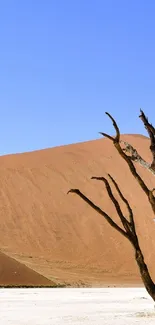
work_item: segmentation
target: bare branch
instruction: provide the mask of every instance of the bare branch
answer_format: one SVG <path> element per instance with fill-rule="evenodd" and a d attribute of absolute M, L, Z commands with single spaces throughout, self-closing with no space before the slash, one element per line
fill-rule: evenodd
<path fill-rule="evenodd" d="M 149 123 L 148 118 L 147 118 L 142 110 L 140 110 L 140 116 L 139 116 L 143 123 L 147 131 L 150 138 L 151 143 L 150 148 L 150 149 L 152 153 L 153 160 L 152 161 L 151 168 L 155 170 L 155 129 L 152 125 L 152 124 Z"/>
<path fill-rule="evenodd" d="M 141 113 L 139 116 L 143 123 L 149 135 L 150 130 L 155 137 L 155 129 L 152 124 L 151 125 L 148 121 L 148 119 L 144 113 L 143 110 L 140 109 L 140 113 Z"/>
<path fill-rule="evenodd" d="M 99 132 L 101 135 L 113 141 L 113 143 L 117 142 L 118 144 L 120 140 L 120 132 L 117 124 L 113 117 L 107 112 L 104 114 L 108 115 L 111 120 L 112 120 L 113 124 L 114 127 L 116 132 L 116 136 L 114 137 L 111 136 L 105 133 L 101 132 Z"/>
<path fill-rule="evenodd" d="M 100 180 L 98 181 L 103 181 L 106 187 L 107 192 L 109 196 L 109 197 L 113 203 L 117 212 L 118 215 L 121 221 L 123 226 L 127 233 L 129 232 L 130 234 L 130 224 L 128 220 L 124 217 L 122 211 L 118 202 L 114 196 L 113 194 L 110 186 L 109 183 L 106 178 L 102 177 L 93 177 L 90 179 Z"/>
<path fill-rule="evenodd" d="M 105 133 L 99 132 L 100 135 L 101 133 L 101 135 L 106 137 L 113 141 L 116 139 L 111 136 Z"/>
<path fill-rule="evenodd" d="M 154 175 L 155 175 L 155 169 L 154 171 L 151 167 L 151 164 L 150 164 L 143 159 L 138 153 L 136 149 L 130 144 L 129 143 L 122 140 L 120 142 L 124 144 L 125 146 L 125 148 L 123 148 L 123 151 L 128 153 L 130 154 L 129 158 L 133 161 L 137 162 L 142 166 L 147 169 Z"/>
<path fill-rule="evenodd" d="M 74 193 L 81 197 L 85 202 L 89 205 L 97 212 L 105 218 L 109 224 L 119 232 L 125 237 L 129 239 L 128 234 L 111 219 L 113 218 L 110 218 L 108 214 L 101 209 L 101 208 L 96 205 L 88 198 L 78 189 L 73 189 L 69 190 L 67 194 L 72 193 Z"/>
<path fill-rule="evenodd" d="M 133 230 L 135 234 L 136 233 L 134 220 L 133 213 L 133 212 L 128 201 L 124 196 L 115 180 L 113 178 L 110 174 L 108 174 L 109 178 L 110 178 L 114 185 L 122 200 L 125 204 L 129 213 L 130 224 L 132 229 L 132 232 Z"/>
<path fill-rule="evenodd" d="M 111 120 L 112 120 L 113 124 L 114 127 L 116 132 L 116 136 L 114 140 L 115 142 L 119 142 L 120 140 L 120 131 L 118 126 L 116 122 L 112 116 L 107 112 L 104 114 L 108 115 Z"/>

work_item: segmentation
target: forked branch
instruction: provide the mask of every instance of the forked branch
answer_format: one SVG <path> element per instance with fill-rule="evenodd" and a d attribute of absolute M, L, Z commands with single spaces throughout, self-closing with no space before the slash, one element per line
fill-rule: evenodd
<path fill-rule="evenodd" d="M 125 237 L 128 238 L 128 236 L 126 232 L 114 222 L 110 216 L 104 211 L 99 207 L 96 205 L 87 197 L 78 189 L 72 189 L 70 190 L 69 190 L 67 194 L 71 193 L 75 193 L 76 194 L 80 197 L 90 206 L 98 213 L 104 217 L 109 224 L 119 232 Z"/>
<path fill-rule="evenodd" d="M 108 174 L 108 175 L 113 183 L 120 197 L 125 204 L 127 208 L 129 214 L 130 226 L 133 232 L 136 234 L 135 225 L 133 214 L 133 212 L 130 205 L 128 201 L 124 196 L 115 180 L 114 180 L 110 174 Z"/>
<path fill-rule="evenodd" d="M 113 193 L 109 184 L 109 183 L 106 178 L 102 177 L 92 177 L 92 179 L 97 179 L 95 180 L 103 181 L 105 185 L 107 192 L 113 204 L 120 219 L 124 228 L 126 231 L 126 232 L 130 234 L 130 228 L 131 224 L 130 223 L 123 215 L 122 211 L 118 202 L 113 194 Z M 111 179 L 113 178 L 109 175 Z"/>
<path fill-rule="evenodd" d="M 137 238 L 134 221 L 133 217 L 133 213 L 129 203 L 120 190 L 118 185 L 111 175 L 109 175 L 110 178 L 114 185 L 122 200 L 126 205 L 129 213 L 129 221 L 123 214 L 120 205 L 113 193 L 110 185 L 107 179 L 103 177 L 92 177 L 92 179 L 95 179 L 104 182 L 107 192 L 116 210 L 118 216 L 122 224 L 124 229 L 117 225 L 109 215 L 99 207 L 96 205 L 86 196 L 78 189 L 72 189 L 67 192 L 70 193 L 74 193 L 81 197 L 83 200 L 97 212 L 105 218 L 109 224 L 129 240 L 134 244 L 134 243 L 137 239 Z"/>

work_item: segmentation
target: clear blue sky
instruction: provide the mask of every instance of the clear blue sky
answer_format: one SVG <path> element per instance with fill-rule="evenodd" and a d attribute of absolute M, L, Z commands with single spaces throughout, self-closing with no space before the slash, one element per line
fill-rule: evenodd
<path fill-rule="evenodd" d="M 0 154 L 12 153 L 32 150 L 66 144 L 98 138 L 98 131 L 113 133 L 113 129 L 104 112 L 108 111 L 117 119 L 122 133 L 146 133 L 138 117 L 141 106 L 155 125 L 155 0 L 148 0 L 23 0 L 1 0 L 0 5 L 0 138 Z"/>

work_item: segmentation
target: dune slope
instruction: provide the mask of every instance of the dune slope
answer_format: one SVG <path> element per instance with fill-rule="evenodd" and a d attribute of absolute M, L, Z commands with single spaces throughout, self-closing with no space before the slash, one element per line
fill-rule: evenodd
<path fill-rule="evenodd" d="M 141 282 L 135 261 L 133 251 L 128 241 L 108 225 L 102 216 L 98 215 L 75 195 L 66 195 L 67 191 L 72 187 L 79 188 L 99 205 L 117 221 L 117 216 L 114 208 L 108 197 L 103 184 L 94 180 L 90 180 L 91 176 L 104 176 L 110 173 L 117 181 L 130 203 L 134 211 L 137 229 L 142 247 L 152 275 L 155 279 L 154 259 L 155 255 L 155 242 L 154 238 L 155 230 L 154 216 L 145 196 L 131 175 L 126 164 L 119 156 L 112 144 L 107 138 L 98 140 L 28 153 L 0 157 L 0 247 L 1 251 L 21 262 L 52 280 L 58 282 L 65 282 L 73 285 L 84 283 L 92 285 L 106 284 L 137 284 Z M 135 135 L 123 135 L 122 139 L 132 144 L 147 161 L 151 159 L 149 151 L 149 140 L 143 136 Z M 151 173 L 136 164 L 139 172 L 150 187 L 154 187 L 155 180 Z"/>
<path fill-rule="evenodd" d="M 0 285 L 3 286 L 51 286 L 55 284 L 50 281 L 43 276 L 39 274 L 31 269 L 10 257 L 1 252 L 0 253 Z"/>

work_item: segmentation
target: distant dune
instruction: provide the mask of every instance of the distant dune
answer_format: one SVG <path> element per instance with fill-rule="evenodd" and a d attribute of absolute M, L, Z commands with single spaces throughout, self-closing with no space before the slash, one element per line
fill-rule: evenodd
<path fill-rule="evenodd" d="M 3 286 L 50 286 L 54 285 L 54 283 L 44 277 L 26 266 L 15 260 L 0 252 L 0 285 Z"/>
<path fill-rule="evenodd" d="M 114 208 L 108 198 L 103 184 L 96 181 L 90 180 L 91 176 L 104 176 L 110 173 L 115 178 L 129 201 L 134 211 L 137 229 L 142 247 L 152 275 L 155 280 L 155 269 L 154 265 L 155 255 L 155 224 L 153 220 L 154 216 L 145 196 L 131 175 L 126 164 L 119 156 L 112 144 L 107 138 L 98 140 L 28 153 L 4 156 L 0 156 L 0 250 L 4 253 L 53 281 L 57 283 L 61 282 L 76 285 L 84 284 L 89 285 L 115 285 L 140 284 L 141 282 L 137 266 L 134 260 L 134 254 L 132 248 L 126 239 L 110 227 L 102 217 L 98 215 L 79 198 L 75 195 L 65 195 L 71 187 L 79 188 L 115 219 L 117 218 Z M 20 265 L 20 275 L 14 275 L 11 270 L 11 260 L 5 264 L 5 271 L 0 273 L 0 283 L 31 282 L 35 284 L 42 280 Z M 149 149 L 149 140 L 145 137 L 138 135 L 123 135 L 122 139 L 132 144 L 147 161 L 151 160 Z M 155 187 L 155 178 L 150 173 L 140 166 L 136 165 L 139 172 L 147 182 L 150 188 Z M 4 272 L 9 275 L 4 279 Z M 3 265 L 4 255 L 1 259 Z"/>

